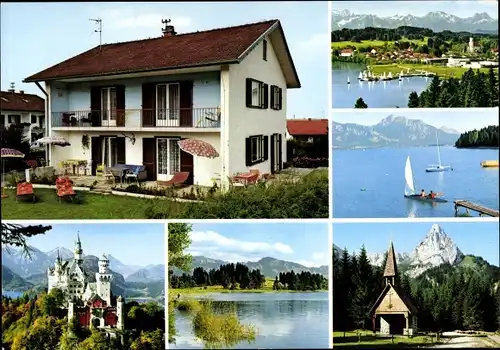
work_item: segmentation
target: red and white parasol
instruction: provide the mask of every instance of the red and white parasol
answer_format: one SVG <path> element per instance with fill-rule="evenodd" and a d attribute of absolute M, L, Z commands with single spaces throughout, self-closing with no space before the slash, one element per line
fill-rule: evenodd
<path fill-rule="evenodd" d="M 71 145 L 69 141 L 68 141 L 62 137 L 56 136 L 47 136 L 39 139 L 34 142 L 35 144 L 54 145 L 60 146 L 62 147 L 69 146 Z"/>
<path fill-rule="evenodd" d="M 184 139 L 177 142 L 181 150 L 194 156 L 200 157 L 211 158 L 215 158 L 219 156 L 217 150 L 210 144 L 204 141 L 195 139 Z"/>

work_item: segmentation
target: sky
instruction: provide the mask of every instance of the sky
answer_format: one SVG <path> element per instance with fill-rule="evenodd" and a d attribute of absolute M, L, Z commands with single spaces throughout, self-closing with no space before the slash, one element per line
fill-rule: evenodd
<path fill-rule="evenodd" d="M 319 118 L 327 116 L 328 110 L 328 79 L 330 67 L 329 56 L 330 44 L 328 6 L 327 1 L 307 2 L 248 2 L 164 3 L 97 3 L 1 3 L 0 19 L 1 47 L 1 90 L 7 90 L 11 82 L 15 82 L 16 90 L 43 95 L 34 83 L 22 84 L 23 79 L 53 65 L 99 45 L 99 34 L 94 32 L 98 25 L 88 19 L 101 17 L 102 21 L 102 33 L 103 43 L 109 43 L 156 37 L 161 36 L 162 18 L 170 18 L 178 33 L 183 33 L 275 19 L 280 19 L 303 88 L 288 90 L 287 116 Z M 20 25 L 19 19 L 32 25 Z M 43 17 L 43 25 L 33 25 L 39 22 Z"/>
<path fill-rule="evenodd" d="M 388 6 L 388 1 L 332 1 L 332 10 L 342 10 L 346 9 L 356 14 L 371 14 L 381 17 L 399 15 L 406 15 L 410 14 L 416 16 L 423 16 L 430 12 L 442 11 L 462 18 L 470 17 L 474 14 L 484 12 L 488 13 L 491 18 L 498 18 L 498 3 L 496 0 L 476 1 L 449 0 L 445 1 L 429 1 L 390 1 L 390 6 Z"/>
<path fill-rule="evenodd" d="M 310 223 L 306 224 L 296 223 L 264 223 L 255 221 L 242 223 L 206 224 L 194 224 L 192 228 L 191 237 L 192 242 L 187 252 L 195 256 L 201 256 L 231 262 L 238 262 L 257 261 L 265 257 L 272 257 L 277 259 L 299 263 L 307 267 L 316 267 L 329 264 L 330 257 L 329 244 L 329 229 L 327 223 Z"/>
<path fill-rule="evenodd" d="M 389 115 L 402 116 L 411 119 L 417 119 L 435 127 L 440 128 L 444 126 L 454 129 L 462 133 L 469 130 L 478 129 L 491 125 L 498 125 L 499 108 L 486 108 L 476 109 L 464 108 L 462 109 L 396 109 L 392 111 L 371 109 L 365 110 L 346 110 L 340 111 L 337 109 L 332 110 L 331 120 L 340 123 L 353 123 L 370 126 L 376 124 Z"/>
<path fill-rule="evenodd" d="M 28 244 L 37 248 L 44 252 L 50 251 L 58 247 L 62 247 L 73 250 L 79 233 L 83 251 L 85 255 L 94 255 L 99 257 L 103 254 L 111 255 L 126 265 L 132 265 L 145 266 L 151 264 L 165 264 L 165 246 L 164 242 L 165 232 L 165 225 L 158 223 L 110 223 L 102 224 L 87 223 L 83 224 L 51 224 L 52 229 L 44 235 L 38 235 L 28 239 Z"/>
<path fill-rule="evenodd" d="M 333 224 L 333 243 L 341 249 L 347 248 L 349 252 L 357 251 L 358 253 L 363 243 L 368 253 L 381 253 L 386 252 L 392 239 L 396 253 L 411 253 L 425 237 L 431 228 L 433 223 L 411 222 L 405 223 L 339 223 Z M 447 222 L 438 224 L 455 243 L 458 248 L 465 254 L 470 254 L 481 257 L 493 265 L 499 266 L 499 251 L 500 247 L 499 236 L 499 222 Z"/>

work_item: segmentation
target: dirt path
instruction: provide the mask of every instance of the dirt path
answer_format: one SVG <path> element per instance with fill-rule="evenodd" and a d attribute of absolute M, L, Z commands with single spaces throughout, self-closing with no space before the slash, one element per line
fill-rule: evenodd
<path fill-rule="evenodd" d="M 434 348 L 489 348 L 487 347 L 493 348 L 494 346 L 483 338 L 463 335 L 463 334 L 452 332 L 443 332 L 443 344 L 435 345 Z"/>

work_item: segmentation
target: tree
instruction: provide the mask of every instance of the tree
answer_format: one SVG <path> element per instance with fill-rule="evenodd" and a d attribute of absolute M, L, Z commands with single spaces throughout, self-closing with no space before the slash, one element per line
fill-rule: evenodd
<path fill-rule="evenodd" d="M 409 100 L 408 105 L 409 108 L 418 108 L 419 106 L 419 98 L 417 92 L 413 91 L 412 91 L 409 96 Z"/>
<path fill-rule="evenodd" d="M 189 254 L 184 254 L 184 250 L 191 244 L 191 240 L 189 236 L 192 229 L 191 225 L 183 223 L 168 223 L 168 266 L 170 270 L 175 267 L 188 272 L 192 263 L 192 256 Z"/>
<path fill-rule="evenodd" d="M 27 139 L 24 133 L 24 124 L 17 125 L 12 123 L 8 128 L 3 128 L 2 132 L 1 143 L 1 148 L 9 148 L 17 150 L 21 152 L 26 155 L 29 155 L 30 151 L 30 144 L 29 139 Z M 23 164 L 24 159 L 18 158 L 11 158 L 7 160 L 3 159 L 1 161 L 6 163 L 2 164 L 7 171 L 14 169 L 24 169 L 25 167 L 24 162 Z"/>
<path fill-rule="evenodd" d="M 82 342 L 80 343 L 79 350 L 109 350 L 108 342 L 109 343 L 108 339 L 104 333 L 98 330 L 92 328 L 91 335 Z"/>
<path fill-rule="evenodd" d="M 37 225 L 30 225 L 26 226 L 17 224 L 2 223 L 1 225 L 2 233 L 1 231 L 2 243 L 4 244 L 22 248 L 24 254 L 31 258 L 30 252 L 31 248 L 30 248 L 27 243 L 25 239 L 36 235 L 43 234 L 53 228 L 51 226 Z"/>
<path fill-rule="evenodd" d="M 359 98 L 358 98 L 355 104 L 354 108 L 362 109 L 364 108 L 368 108 L 367 104 L 364 101 L 361 97 Z"/>

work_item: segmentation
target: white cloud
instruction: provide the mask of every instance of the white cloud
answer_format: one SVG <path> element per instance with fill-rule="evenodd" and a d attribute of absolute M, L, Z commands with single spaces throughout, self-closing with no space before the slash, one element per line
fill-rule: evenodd
<path fill-rule="evenodd" d="M 323 266 L 328 264 L 330 258 L 329 253 L 325 252 L 316 252 L 311 255 L 312 260 L 301 260 L 296 262 L 300 264 L 307 267 L 318 267 Z"/>

